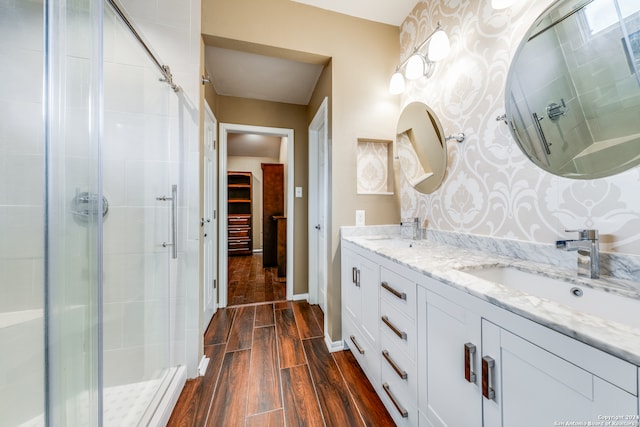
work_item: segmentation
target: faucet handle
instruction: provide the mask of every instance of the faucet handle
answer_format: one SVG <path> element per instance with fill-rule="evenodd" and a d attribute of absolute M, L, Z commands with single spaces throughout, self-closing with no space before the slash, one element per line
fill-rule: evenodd
<path fill-rule="evenodd" d="M 574 230 L 565 230 L 565 232 L 575 232 L 579 233 L 579 239 L 582 240 L 598 240 L 599 236 L 598 230 L 594 229 L 576 229 Z"/>

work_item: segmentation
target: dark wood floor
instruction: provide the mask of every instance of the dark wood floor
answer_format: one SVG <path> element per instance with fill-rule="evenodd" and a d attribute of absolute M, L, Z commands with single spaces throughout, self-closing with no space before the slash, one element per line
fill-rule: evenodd
<path fill-rule="evenodd" d="M 282 301 L 286 300 L 286 279 L 277 277 L 277 267 L 268 267 L 264 268 L 262 265 L 262 253 L 256 253 L 256 254 L 244 256 L 230 256 L 228 263 L 228 306 L 269 302 Z"/>
<path fill-rule="evenodd" d="M 168 426 L 329 426 L 394 426 L 392 420 L 351 353 L 347 351 L 329 353 L 323 338 L 323 315 L 318 306 L 310 305 L 305 301 L 291 302 L 282 302 L 222 309 L 216 313 L 205 334 L 205 354 L 211 359 L 205 375 L 187 382 L 169 422 Z"/>

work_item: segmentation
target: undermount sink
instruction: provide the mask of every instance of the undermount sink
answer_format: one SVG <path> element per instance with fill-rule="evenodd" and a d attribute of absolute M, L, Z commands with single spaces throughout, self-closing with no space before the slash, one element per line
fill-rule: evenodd
<path fill-rule="evenodd" d="M 396 249 L 399 248 L 410 248 L 414 246 L 416 242 L 413 240 L 394 237 L 389 237 L 375 236 L 365 238 L 370 241 L 374 241 L 384 247 Z"/>
<path fill-rule="evenodd" d="M 507 265 L 466 270 L 463 272 L 488 281 L 498 283 L 508 288 L 520 291 L 530 295 L 551 300 L 576 310 L 588 313 L 606 319 L 629 325 L 640 329 L 640 300 L 626 297 L 622 295 L 573 283 L 569 281 L 522 270 Z"/>

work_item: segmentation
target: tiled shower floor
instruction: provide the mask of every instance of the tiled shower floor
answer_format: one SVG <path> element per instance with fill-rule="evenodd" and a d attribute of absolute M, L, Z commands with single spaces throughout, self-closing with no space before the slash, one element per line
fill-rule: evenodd
<path fill-rule="evenodd" d="M 161 379 L 153 380 L 111 387 L 105 388 L 104 393 L 104 427 L 133 426 L 139 425 L 148 409 L 149 405 L 154 399 L 155 394 L 159 387 Z M 20 425 L 19 427 L 40 427 L 44 426 L 44 415 L 40 415 Z M 77 425 L 82 425 L 82 420 L 88 418 L 86 413 L 77 414 L 76 422 L 78 421 Z M 78 406 L 86 409 L 87 405 L 79 401 Z M 79 398 L 87 401 L 86 394 Z"/>

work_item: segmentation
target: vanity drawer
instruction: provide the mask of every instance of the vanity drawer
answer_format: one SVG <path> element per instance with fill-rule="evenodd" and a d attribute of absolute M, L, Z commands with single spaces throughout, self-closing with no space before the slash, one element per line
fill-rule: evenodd
<path fill-rule="evenodd" d="M 388 411 L 398 426 L 412 426 L 417 427 L 419 424 L 418 417 L 417 396 L 411 393 L 409 389 L 403 383 L 404 380 L 398 378 L 392 370 L 388 369 L 383 365 L 382 371 L 381 392 L 380 396 Z"/>
<path fill-rule="evenodd" d="M 416 284 L 412 281 L 388 269 L 381 267 L 380 272 L 381 297 L 393 305 L 403 313 L 412 319 L 415 319 L 416 307 Z"/>
<path fill-rule="evenodd" d="M 367 340 L 359 329 L 355 325 L 349 316 L 343 312 L 342 318 L 343 340 L 347 345 L 372 384 L 379 383 L 380 375 L 380 362 L 378 350 Z"/>
<path fill-rule="evenodd" d="M 415 404 L 417 404 L 417 395 L 418 385 L 417 366 L 415 362 L 411 360 L 402 350 L 395 347 L 395 342 L 385 334 L 382 334 L 380 351 L 381 365 L 381 373 L 382 381 L 389 381 L 392 379 L 396 379 L 400 380 L 397 386 L 406 389 L 406 396 L 412 396 Z"/>
<path fill-rule="evenodd" d="M 415 361 L 416 345 L 417 338 L 415 321 L 407 317 L 397 308 L 392 304 L 381 298 L 381 308 L 380 325 L 381 335 L 386 335 L 388 339 L 387 344 L 398 352 L 403 352 L 411 361 Z"/>

